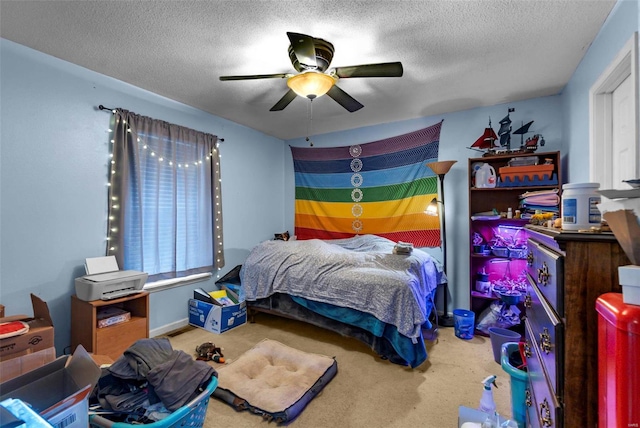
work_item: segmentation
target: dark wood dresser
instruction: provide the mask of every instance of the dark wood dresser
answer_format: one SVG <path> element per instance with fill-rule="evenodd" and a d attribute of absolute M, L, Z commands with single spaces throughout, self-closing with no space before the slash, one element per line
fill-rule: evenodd
<path fill-rule="evenodd" d="M 596 299 L 605 292 L 620 292 L 617 266 L 631 264 L 612 233 L 583 233 L 564 231 L 529 225 L 527 229 L 529 233 L 527 267 L 528 286 L 525 301 L 526 314 L 525 325 L 525 349 L 529 374 L 529 383 L 525 395 L 527 410 L 527 427 L 596 427 L 598 419 L 598 317 L 595 307 Z"/>

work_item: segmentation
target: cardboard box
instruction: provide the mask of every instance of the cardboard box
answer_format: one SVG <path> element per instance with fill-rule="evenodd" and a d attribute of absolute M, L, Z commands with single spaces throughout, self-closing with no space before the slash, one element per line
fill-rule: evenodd
<path fill-rule="evenodd" d="M 188 310 L 189 308 L 189 324 L 206 330 L 214 333 L 219 334 L 246 323 L 247 318 L 246 301 L 240 301 L 237 305 L 227 306 L 219 306 L 199 300 L 193 299 L 189 299 Z"/>
<path fill-rule="evenodd" d="M 0 339 L 0 358 L 5 359 L 8 355 L 20 356 L 50 348 L 54 346 L 54 330 L 52 321 L 47 304 L 35 295 L 31 294 L 32 305 L 34 313 L 33 318 L 26 315 L 17 315 L 4 317 L 0 318 L 0 322 L 17 321 L 23 321 L 29 325 L 29 331 L 23 335 Z"/>
<path fill-rule="evenodd" d="M 610 227 L 621 247 L 633 265 L 640 265 L 640 188 L 636 189 L 624 190 L 599 190 L 598 193 L 605 196 L 597 206 L 602 215 L 602 217 Z"/>
<path fill-rule="evenodd" d="M 3 358 L 0 357 L 0 383 L 5 382 L 16 377 L 40 367 L 53 361 L 56 359 L 56 351 L 54 347 L 32 353 L 28 353 L 17 357 L 13 354 Z"/>
<path fill-rule="evenodd" d="M 88 424 L 88 397 L 96 384 L 101 374 L 101 370 L 95 363 L 85 349 L 80 344 L 72 356 L 63 356 L 44 366 L 3 383 L 0 387 L 1 392 L 0 401 L 9 398 L 19 399 L 26 402 L 52 425 L 57 428 L 86 428 Z"/>
<path fill-rule="evenodd" d="M 622 288 L 623 302 L 627 304 L 640 305 L 640 188 L 625 190 L 603 190 L 598 192 L 605 197 L 598 206 L 603 218 L 610 227 L 622 249 L 630 260 L 632 265 L 618 267 L 619 281 Z"/>

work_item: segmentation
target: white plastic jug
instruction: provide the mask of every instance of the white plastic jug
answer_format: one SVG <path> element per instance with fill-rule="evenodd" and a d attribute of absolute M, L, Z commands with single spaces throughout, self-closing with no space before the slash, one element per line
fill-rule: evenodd
<path fill-rule="evenodd" d="M 478 169 L 475 174 L 475 188 L 492 188 L 496 187 L 497 181 L 497 177 L 494 168 L 490 165 L 486 163 L 482 163 Z"/>

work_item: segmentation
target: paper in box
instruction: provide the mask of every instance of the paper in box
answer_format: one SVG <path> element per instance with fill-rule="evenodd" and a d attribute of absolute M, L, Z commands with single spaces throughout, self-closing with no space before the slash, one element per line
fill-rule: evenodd
<path fill-rule="evenodd" d="M 44 366 L 3 383 L 0 388 L 1 392 L 0 401 L 9 398 L 19 399 L 29 403 L 34 409 L 52 425 L 57 428 L 86 428 L 88 424 L 88 396 L 97 382 L 101 374 L 101 370 L 94 362 L 91 357 L 83 347 L 79 345 L 72 356 L 63 356 Z"/>
<path fill-rule="evenodd" d="M 237 304 L 229 306 L 219 306 L 196 299 L 189 299 L 188 305 L 189 315 L 189 324 L 206 330 L 214 333 L 219 334 L 246 323 L 247 318 L 246 301 L 241 301 Z"/>
<path fill-rule="evenodd" d="M 9 427 L 17 427 L 21 428 L 25 427 L 32 428 L 53 428 L 51 424 L 50 424 L 36 412 L 26 403 L 25 404 L 22 400 L 9 398 L 0 402 L 0 421 L 2 428 Z"/>
<path fill-rule="evenodd" d="M 628 190 L 603 190 L 597 191 L 605 197 L 598 206 L 599 210 L 614 234 L 620 245 L 632 264 L 636 265 L 640 265 L 640 189 L 632 189 Z"/>
<path fill-rule="evenodd" d="M 29 325 L 29 331 L 21 335 L 0 339 L 0 359 L 5 360 L 9 358 L 18 357 L 46 349 L 54 346 L 54 330 L 52 321 L 47 304 L 37 296 L 31 294 L 32 307 L 34 313 L 32 318 L 27 315 L 17 315 L 0 318 L 0 322 L 19 321 L 23 321 Z"/>
<path fill-rule="evenodd" d="M 633 265 L 623 266 L 618 267 L 620 284 L 622 287 L 624 303 L 640 305 L 640 189 L 632 189 L 628 190 L 608 190 L 598 191 L 606 198 L 597 206 L 611 229 L 620 245 Z"/>

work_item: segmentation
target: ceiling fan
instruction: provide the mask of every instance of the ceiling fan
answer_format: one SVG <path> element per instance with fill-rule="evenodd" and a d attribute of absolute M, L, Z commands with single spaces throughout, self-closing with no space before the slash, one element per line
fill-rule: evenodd
<path fill-rule="evenodd" d="M 236 76 L 220 76 L 220 81 L 262 79 L 273 78 L 286 78 L 289 90 L 269 111 L 281 111 L 298 95 L 312 100 L 326 94 L 350 112 L 355 112 L 364 106 L 336 85 L 338 79 L 364 77 L 400 77 L 404 74 L 401 62 L 380 63 L 340 67 L 328 69 L 333 57 L 334 51 L 333 44 L 325 40 L 298 33 L 286 32 L 291 44 L 288 49 L 290 59 L 294 69 L 299 73 L 286 73 Z"/>

